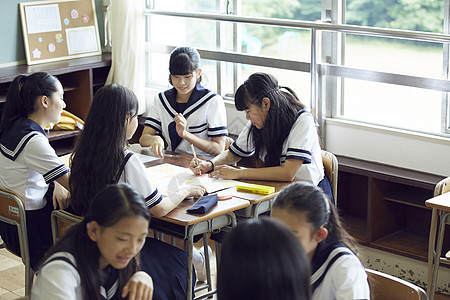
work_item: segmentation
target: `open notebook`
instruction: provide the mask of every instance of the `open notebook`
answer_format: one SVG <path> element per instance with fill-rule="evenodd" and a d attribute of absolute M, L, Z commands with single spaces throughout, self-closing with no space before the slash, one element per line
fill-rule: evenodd
<path fill-rule="evenodd" d="M 167 163 L 147 168 L 147 173 L 153 184 L 155 184 L 162 195 L 166 196 L 177 191 L 183 186 L 196 185 L 202 185 L 208 193 L 212 193 L 237 186 L 237 181 L 212 178 L 207 175 L 195 176 L 189 168 L 181 167 Z"/>

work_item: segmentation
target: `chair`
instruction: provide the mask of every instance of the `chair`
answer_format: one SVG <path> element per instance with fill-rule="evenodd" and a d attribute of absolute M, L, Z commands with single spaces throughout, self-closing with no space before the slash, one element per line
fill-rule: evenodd
<path fill-rule="evenodd" d="M 445 257 L 441 257 L 442 247 L 445 231 L 445 226 L 450 224 L 450 204 L 449 206 L 449 210 L 439 210 L 439 213 L 435 207 L 433 210 L 430 231 L 428 255 L 428 279 L 427 292 L 430 300 L 434 299 L 436 284 L 438 278 L 439 264 L 441 263 L 450 264 L 450 260 Z M 450 191 L 450 177 L 446 177 L 436 184 L 434 192 L 434 198 Z M 438 229 L 438 214 L 440 214 L 439 222 L 440 224 Z M 436 233 L 437 235 L 437 241 L 436 238 Z"/>
<path fill-rule="evenodd" d="M 328 179 L 330 183 L 334 200 L 335 204 L 336 208 L 338 203 L 337 200 L 337 194 L 338 172 L 338 161 L 335 155 L 332 153 L 325 150 L 322 150 L 322 160 L 324 167 L 325 171 L 325 175 Z"/>
<path fill-rule="evenodd" d="M 5 189 L 0 189 L 0 221 L 16 226 L 17 229 L 20 247 L 20 255 L 25 266 L 25 293 L 27 297 L 30 294 L 34 273 L 30 265 L 30 259 L 26 221 L 25 207 L 23 202 L 18 195 Z M 7 249 L 6 243 L 5 245 Z"/>
<path fill-rule="evenodd" d="M 368 276 L 371 293 L 371 299 L 374 300 L 424 300 L 428 299 L 427 295 L 423 289 L 417 286 L 402 279 L 392 276 L 388 274 L 373 270 L 369 269 L 365 269 Z"/>
<path fill-rule="evenodd" d="M 73 225 L 82 221 L 83 219 L 81 216 L 75 215 L 63 210 L 54 210 L 51 215 L 51 222 L 53 242 L 55 244 L 58 238 L 62 236 L 69 227 Z"/>

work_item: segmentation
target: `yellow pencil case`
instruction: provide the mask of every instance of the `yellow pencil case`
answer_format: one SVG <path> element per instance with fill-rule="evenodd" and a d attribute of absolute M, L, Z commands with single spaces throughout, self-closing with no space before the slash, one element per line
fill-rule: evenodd
<path fill-rule="evenodd" d="M 251 193 L 268 195 L 274 193 L 275 191 L 275 187 L 262 185 L 253 184 L 239 185 L 240 184 L 236 185 L 236 190 L 240 192 L 244 192 Z"/>

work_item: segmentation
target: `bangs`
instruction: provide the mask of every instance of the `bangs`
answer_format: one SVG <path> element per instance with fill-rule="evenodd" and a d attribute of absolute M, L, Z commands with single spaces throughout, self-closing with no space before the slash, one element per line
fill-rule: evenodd
<path fill-rule="evenodd" d="M 247 97 L 250 101 L 250 97 L 243 83 L 237 90 L 235 94 L 234 103 L 235 101 L 235 106 L 238 111 L 242 111 L 247 109 L 249 105 L 247 99 Z"/>
<path fill-rule="evenodd" d="M 173 58 L 170 63 L 169 67 L 169 71 L 171 75 L 183 75 L 192 74 L 196 69 L 189 56 L 185 53 L 180 53 L 180 54 Z"/>

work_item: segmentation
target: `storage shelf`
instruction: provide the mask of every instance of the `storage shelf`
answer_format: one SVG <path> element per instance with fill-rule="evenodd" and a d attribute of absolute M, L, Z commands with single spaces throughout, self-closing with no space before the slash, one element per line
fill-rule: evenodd
<path fill-rule="evenodd" d="M 81 130 L 77 129 L 73 130 L 51 130 L 47 132 L 47 136 L 50 142 L 62 139 L 64 139 L 78 136 L 81 132 Z"/>
<path fill-rule="evenodd" d="M 338 156 L 339 168 L 338 193 L 338 209 L 343 212 L 342 219 L 348 231 L 354 238 L 370 247 L 425 261 L 427 260 L 428 238 L 431 220 L 431 210 L 425 206 L 425 201 L 433 196 L 434 187 L 444 177 L 436 175 L 361 160 Z M 444 246 L 450 246 L 450 229 L 444 240 Z"/>
<path fill-rule="evenodd" d="M 406 230 L 402 230 L 391 234 L 378 240 L 371 243 L 373 247 L 380 249 L 399 254 L 424 261 L 427 261 L 428 250 L 428 235 L 422 235 Z"/>
<path fill-rule="evenodd" d="M 432 197 L 433 193 L 428 190 L 418 189 L 413 187 L 409 187 L 409 188 L 386 195 L 385 200 L 400 203 L 407 205 L 413 206 L 426 209 L 431 210 L 431 209 L 425 206 L 425 201 Z"/>

